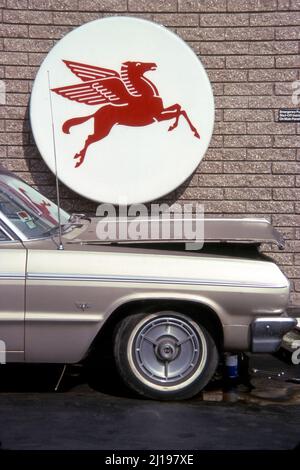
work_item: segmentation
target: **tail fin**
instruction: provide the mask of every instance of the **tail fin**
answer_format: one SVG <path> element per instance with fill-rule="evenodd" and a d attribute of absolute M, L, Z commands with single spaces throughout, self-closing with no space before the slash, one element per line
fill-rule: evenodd
<path fill-rule="evenodd" d="M 78 125 L 85 122 L 93 117 L 94 116 L 93 114 L 88 116 L 73 118 L 68 120 L 63 123 L 62 129 L 64 133 L 69 134 L 70 130 L 70 128 L 76 125 Z"/>

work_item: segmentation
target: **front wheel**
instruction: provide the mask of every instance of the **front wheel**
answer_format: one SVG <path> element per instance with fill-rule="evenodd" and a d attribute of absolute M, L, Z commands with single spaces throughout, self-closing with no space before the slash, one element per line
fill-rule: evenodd
<path fill-rule="evenodd" d="M 120 322 L 115 335 L 114 346 L 114 354 L 118 370 L 125 383 L 134 391 L 145 397 L 163 400 L 187 399 L 197 394 L 209 381 L 212 377 L 218 364 L 218 354 L 215 342 L 208 331 L 188 316 L 174 311 L 165 311 L 152 314 L 139 314 L 127 317 Z"/>

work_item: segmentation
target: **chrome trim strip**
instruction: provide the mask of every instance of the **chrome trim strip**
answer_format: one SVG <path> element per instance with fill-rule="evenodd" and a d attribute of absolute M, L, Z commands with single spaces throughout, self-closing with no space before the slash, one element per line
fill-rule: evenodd
<path fill-rule="evenodd" d="M 1 242 L 15 241 L 13 237 L 11 235 L 3 225 L 3 223 L 4 222 L 0 221 L 0 231 L 4 233 L 8 238 L 8 240 L 1 240 Z"/>
<path fill-rule="evenodd" d="M 28 240 L 26 236 L 10 221 L 8 217 L 6 217 L 0 210 L 0 218 L 7 226 L 17 237 L 19 239 L 22 241 L 24 241 Z"/>
<path fill-rule="evenodd" d="M 25 280 L 25 274 L 13 273 L 0 273 L 0 280 Z"/>
<path fill-rule="evenodd" d="M 104 316 L 103 314 L 99 314 L 98 312 L 92 313 L 82 312 L 84 313 L 76 313 L 72 312 L 71 315 L 69 312 L 57 313 L 58 312 L 52 313 L 44 313 L 30 312 L 26 314 L 26 322 L 50 322 L 48 323 L 56 322 L 63 322 L 63 323 L 67 322 L 68 324 L 73 323 L 81 322 L 82 323 L 88 323 L 92 322 L 96 323 L 103 322 Z"/>
<path fill-rule="evenodd" d="M 214 286 L 237 287 L 260 288 L 283 288 L 288 287 L 288 284 L 284 285 L 279 285 L 268 283 L 245 283 L 237 281 L 226 281 L 218 280 L 198 279 L 176 278 L 169 278 L 145 276 L 133 276 L 111 275 L 92 275 L 70 274 L 60 274 L 56 273 L 52 274 L 50 273 L 46 274 L 42 273 L 29 273 L 27 276 L 28 280 L 45 280 L 50 281 L 54 280 L 59 281 L 86 281 L 115 282 L 129 282 L 152 283 L 160 283 L 182 285 L 203 285 Z"/>

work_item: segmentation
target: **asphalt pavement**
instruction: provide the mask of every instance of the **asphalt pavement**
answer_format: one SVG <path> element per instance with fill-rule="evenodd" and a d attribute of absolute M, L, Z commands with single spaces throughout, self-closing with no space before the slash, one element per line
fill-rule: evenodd
<path fill-rule="evenodd" d="M 194 399 L 182 402 L 158 402 L 131 397 L 117 382 L 109 389 L 109 370 L 97 388 L 87 383 L 86 378 L 80 369 L 70 369 L 62 381 L 60 391 L 55 392 L 54 388 L 61 371 L 59 366 L 0 366 L 0 439 L 3 450 L 105 450 L 109 449 L 124 450 L 162 450 L 261 449 L 294 449 L 300 444 L 300 366 L 288 366 L 269 356 L 252 357 L 250 361 L 251 375 L 249 383 L 226 389 L 217 381 L 209 386 L 205 392 Z"/>

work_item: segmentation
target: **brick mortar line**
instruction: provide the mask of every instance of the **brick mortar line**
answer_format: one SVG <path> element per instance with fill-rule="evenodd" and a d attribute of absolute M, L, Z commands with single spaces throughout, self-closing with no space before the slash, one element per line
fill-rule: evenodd
<path fill-rule="evenodd" d="M 290 95 L 227 95 L 217 95 L 218 97 L 227 98 L 260 98 L 264 97 L 268 98 L 272 97 L 274 98 L 283 97 L 287 97 Z M 244 121 L 220 120 L 215 123 L 230 123 L 228 122 L 237 123 L 252 123 L 254 122 L 262 124 L 294 124 L 292 123 L 279 123 L 281 122 L 271 120 L 267 121 L 256 121 L 258 120 Z M 246 107 L 242 108 L 230 107 L 215 107 L 216 110 L 221 111 L 231 111 L 235 110 L 244 111 L 254 111 L 258 109 L 255 107 Z M 21 95 L 26 95 L 30 96 L 31 92 L 25 92 L 14 91 L 6 93 L 12 95 L 20 94 Z M 272 111 L 280 109 L 280 106 L 276 107 L 259 108 L 261 111 L 268 110 Z M 27 105 L 12 105 L 0 105 L 2 106 L 12 108 L 23 108 Z M 14 79 L 10 78 L 7 80 L 14 81 L 19 81 L 18 77 Z M 270 133 L 265 134 L 249 134 L 252 135 L 270 135 Z M 288 135 L 290 134 L 278 134 L 278 136 Z M 18 66 L 23 68 L 27 66 L 18 65 Z M 29 79 L 19 79 L 22 80 L 31 80 Z M 230 134 L 221 134 L 224 135 L 232 135 Z M 263 147 L 256 147 L 259 148 L 265 148 Z M 6 79 L 4 76 L 4 82 Z M 33 83 L 33 79 L 32 81 L 29 83 Z M 245 82 L 239 82 L 242 83 L 247 83 Z M 293 123 L 296 124 L 300 124 L 300 123 Z M 218 83 L 217 81 L 213 83 Z M 265 83 L 270 83 L 269 81 Z M 242 133 L 238 135 L 243 135 Z"/>
<path fill-rule="evenodd" d="M 198 38 L 200 39 L 186 39 L 183 41 L 188 42 L 200 42 L 206 44 L 211 44 L 215 42 L 218 43 L 232 44 L 241 43 L 254 43 L 252 42 L 259 43 L 257 42 L 264 43 L 272 43 L 281 42 L 288 43 L 290 42 L 299 43 L 299 39 L 295 38 L 282 38 L 278 39 L 274 38 L 270 39 L 271 38 L 265 39 L 243 39 L 245 38 L 237 39 L 212 39 L 208 40 Z M 0 35 L 0 39 L 17 40 L 24 41 L 29 40 L 58 41 L 62 38 L 56 37 L 58 38 L 51 38 L 43 36 L 39 37 L 40 36 L 12 36 Z M 47 24 L 42 25 L 41 23 L 36 26 L 47 26 Z M 74 30 L 77 25 L 65 25 L 68 26 L 74 26 Z M 54 27 L 59 25 L 48 25 Z M 186 29 L 188 28 L 183 26 L 182 29 Z M 13 23 L 4 23 L 9 24 L 13 25 Z M 191 29 L 196 27 L 188 27 Z M 21 25 L 24 26 L 25 24 Z M 300 28 L 300 22 L 299 25 Z"/>
<path fill-rule="evenodd" d="M 245 43 L 250 42 L 248 43 L 256 42 L 254 43 L 260 42 L 264 43 L 283 42 L 299 42 L 299 39 L 293 38 L 295 39 L 276 39 L 272 38 L 274 39 L 215 39 L 211 40 L 191 39 L 184 40 L 187 42 L 199 42 L 207 44 L 210 44 L 214 42 L 227 43 Z M 300 28 L 300 24 L 299 22 L 299 26 Z M 35 39 L 37 38 L 33 38 L 31 39 Z M 41 39 L 45 39 L 47 38 L 43 38 Z M 23 38 L 18 38 L 21 39 Z"/>
<path fill-rule="evenodd" d="M 214 53 L 209 53 L 201 54 L 200 57 L 232 57 L 272 57 L 279 58 L 277 57 L 295 56 L 299 56 L 295 52 L 291 52 L 274 54 L 269 53 L 267 54 L 248 53 L 238 55 L 234 52 L 226 54 L 221 55 L 218 52 Z M 33 54 L 46 54 L 52 49 L 48 49 L 43 51 L 32 51 L 17 49 L 6 49 L 0 50 L 0 53 L 6 53 L 14 52 L 12 53 Z M 237 68 L 227 67 L 226 70 L 245 70 L 245 68 Z M 188 43 L 199 43 L 204 44 L 200 41 L 185 41 Z M 285 70 L 282 66 L 275 69 L 278 70 Z M 268 68 L 261 69 L 264 70 L 269 70 L 274 68 L 272 67 Z M 300 66 L 296 66 L 291 69 L 298 69 Z M 32 38 L 34 40 L 42 40 L 44 39 Z M 43 40 L 48 41 L 47 38 Z M 215 70 L 217 69 L 212 69 Z M 232 83 L 234 82 L 229 82 Z"/>
<path fill-rule="evenodd" d="M 184 41 L 188 43 L 192 43 L 197 42 L 206 44 L 217 43 L 233 44 L 240 43 L 273 43 L 280 42 L 287 43 L 291 42 L 298 43 L 299 39 L 294 38 L 266 39 L 243 39 L 245 38 L 237 39 L 216 39 L 211 40 L 199 39 L 184 39 Z M 57 42 L 65 35 L 58 37 L 33 36 L 31 36 L 28 32 L 28 36 L 11 36 L 1 35 L 0 37 L 1 39 L 16 40 L 30 40 L 49 41 L 51 40 Z M 61 26 L 74 26 L 74 30 L 76 27 L 76 25 L 49 25 L 50 27 Z M 36 26 L 49 26 L 47 24 L 39 24 Z M 13 23 L 4 23 L 7 25 L 13 25 Z M 286 55 L 281 53 L 280 53 L 277 55 Z M 260 54 L 264 56 L 269 54 Z M 26 26 L 23 23 L 22 26 Z M 187 29 L 184 26 L 183 29 Z M 69 29 L 72 30 L 72 28 Z"/>
<path fill-rule="evenodd" d="M 260 163 L 271 163 L 271 160 L 253 160 L 247 159 L 249 160 L 226 160 L 226 162 L 231 163 L 255 163 L 253 162 Z M 8 160 L 15 159 L 21 160 L 25 157 L 8 156 L 0 157 L 0 160 L 3 160 L 10 159 Z M 194 172 L 198 175 L 201 174 L 201 175 L 205 174 L 210 175 L 220 175 L 237 174 L 235 173 L 208 173 Z M 285 163 L 292 163 L 296 162 L 300 164 L 300 160 L 276 160 L 276 162 Z M 243 173 L 243 175 L 268 175 L 271 173 Z M 30 160 L 39 161 L 40 157 L 35 156 L 31 157 L 27 157 L 26 160 Z M 28 147 L 35 147 L 33 144 L 24 146 L 14 144 L 10 146 L 23 147 L 21 148 Z M 271 189 L 295 189 L 295 187 L 292 187 L 279 187 L 277 188 L 271 187 Z M 224 160 L 219 160 L 216 159 L 212 160 L 205 160 L 210 163 L 217 162 L 224 162 Z M 239 189 L 243 189 L 245 186 L 232 186 L 232 188 Z M 6 148 L 8 144 L 1 144 L 0 148 Z M 288 173 L 290 174 L 282 173 L 285 175 L 293 175 L 293 173 Z M 10 131 L 3 131 L 0 133 L 6 133 Z M 280 175 L 282 174 L 277 173 L 273 176 Z M 192 187 L 198 187 L 197 185 Z M 215 188 L 212 185 L 211 188 Z M 12 131 L 11 133 L 16 133 Z M 206 187 L 209 188 L 209 186 Z"/>
<path fill-rule="evenodd" d="M 281 28 L 294 27 L 300 26 L 300 20 L 298 24 L 292 24 L 288 23 L 283 25 L 279 23 L 265 26 L 261 25 L 233 25 L 229 26 L 223 25 L 201 25 L 198 23 L 199 28 L 221 29 L 244 28 L 259 28 L 263 29 L 268 28 Z M 166 12 L 126 12 L 125 10 L 121 12 L 107 11 L 103 11 L 99 12 L 95 11 L 73 11 L 69 10 L 67 11 L 57 11 L 59 13 L 80 13 L 84 13 L 99 14 L 99 19 L 101 19 L 104 15 L 111 14 L 111 16 L 117 16 L 118 12 L 122 17 L 121 13 L 136 13 L 140 16 L 137 17 L 142 19 L 143 13 L 153 16 L 154 15 L 166 15 L 170 14 Z M 2 24 L 28 26 L 71 26 L 76 27 L 79 25 L 67 23 L 54 23 L 54 20 L 50 23 L 30 23 L 28 22 L 24 23 L 20 22 L 16 23 L 5 21 L 4 18 L 1 22 Z M 7 11 L 14 12 L 33 12 L 44 13 L 42 12 L 55 13 L 56 10 L 17 10 L 19 9 L 12 10 L 2 9 L 3 12 Z M 166 26 L 166 28 L 195 28 L 198 26 L 180 25 L 175 25 L 171 26 Z M 196 12 L 191 12 L 187 13 L 181 13 L 183 14 L 196 15 L 203 15 Z M 172 14 L 181 14 L 180 12 L 169 12 Z M 298 10 L 292 11 L 296 13 Z M 159 21 L 152 20 L 157 23 Z M 277 40 L 276 36 L 273 40 Z M 210 13 L 204 13 L 207 14 L 212 14 Z"/>
<path fill-rule="evenodd" d="M 127 2 L 127 7 L 123 9 L 117 10 L 107 9 L 103 10 L 87 9 L 82 8 L 72 9 L 59 9 L 55 8 L 51 9 L 47 8 L 42 9 L 36 8 L 10 8 L 6 6 L 2 8 L 2 12 L 28 12 L 35 12 L 65 13 L 98 13 L 105 14 L 110 13 L 115 16 L 119 13 L 126 13 L 133 14 L 131 13 L 144 14 L 156 14 L 165 15 L 177 13 L 178 14 L 196 14 L 203 16 L 213 15 L 215 16 L 219 15 L 234 16 L 241 15 L 248 16 L 248 19 L 264 14 L 278 13 L 283 15 L 286 14 L 296 13 L 300 8 L 295 10 L 279 10 L 278 8 L 270 10 L 259 10 L 255 11 L 243 10 L 230 10 L 210 11 L 188 10 L 179 9 L 179 5 L 176 9 L 162 11 L 158 10 L 142 10 L 130 9 Z"/>
<path fill-rule="evenodd" d="M 170 25 L 166 26 L 158 21 L 152 20 L 154 22 L 163 26 L 168 29 L 171 28 L 189 28 L 218 29 L 218 28 L 222 29 L 226 28 L 230 29 L 237 28 L 263 28 L 261 29 L 270 28 L 276 28 L 280 27 L 284 28 L 293 27 L 295 28 L 300 26 L 300 22 L 297 24 L 273 25 L 264 27 L 262 26 L 248 26 L 250 25 L 244 26 L 217 26 L 193 25 L 195 26 L 183 25 L 180 26 L 176 25 Z M 50 23 L 25 23 L 21 22 L 15 23 L 2 20 L 1 24 L 5 25 L 36 26 L 65 26 L 70 27 L 74 29 L 80 26 L 81 23 L 76 24 L 64 23 L 54 23 L 53 21 Z M 264 40 L 249 39 L 249 41 L 268 41 L 268 39 Z M 271 40 L 278 41 L 282 41 L 285 39 L 279 39 L 275 38 Z M 143 19 L 142 16 L 138 16 L 138 20 L 139 18 Z M 99 20 L 103 18 L 102 16 L 99 16 Z M 215 41 L 223 41 L 225 40 L 220 40 L 216 39 Z M 238 39 L 235 41 L 242 41 L 242 39 Z M 116 16 L 115 14 L 111 16 Z M 297 39 L 294 40 L 297 41 Z"/>

